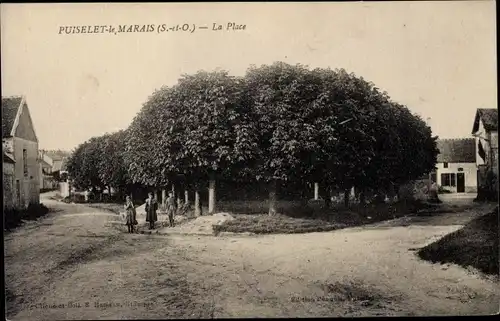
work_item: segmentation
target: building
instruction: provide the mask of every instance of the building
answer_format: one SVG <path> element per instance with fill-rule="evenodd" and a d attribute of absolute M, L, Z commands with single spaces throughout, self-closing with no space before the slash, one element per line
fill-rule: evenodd
<path fill-rule="evenodd" d="M 431 181 L 436 183 L 441 188 L 449 191 L 453 193 L 466 193 L 477 192 L 477 178 L 476 155 L 476 143 L 474 138 L 465 138 L 461 139 L 443 139 L 437 141 L 437 147 L 440 152 L 437 157 L 437 163 L 435 172 L 431 173 Z"/>
<path fill-rule="evenodd" d="M 12 206 L 19 209 L 27 208 L 30 203 L 38 204 L 40 200 L 39 196 L 40 192 L 38 154 L 38 140 L 30 114 L 26 100 L 24 96 L 12 96 L 10 97 L 2 97 L 2 125 L 3 147 L 4 154 L 14 161 L 12 190 L 7 192 L 8 187 L 4 186 L 4 193 L 10 194 Z"/>
<path fill-rule="evenodd" d="M 477 109 L 473 127 L 472 134 L 475 138 L 477 146 L 476 161 L 478 167 L 484 165 L 493 170 L 498 175 L 498 109 Z"/>
<path fill-rule="evenodd" d="M 498 109 L 477 109 L 473 125 L 472 134 L 475 140 L 477 148 L 476 157 L 476 162 L 478 174 L 478 182 L 479 186 L 485 186 L 489 171 L 496 177 L 498 178 Z M 497 188 L 496 182 L 493 187 Z"/>
<path fill-rule="evenodd" d="M 53 161 L 51 157 L 47 155 L 45 151 L 40 150 L 38 155 L 40 184 L 40 190 L 54 189 L 58 187 L 58 182 L 56 178 L 53 174 Z"/>

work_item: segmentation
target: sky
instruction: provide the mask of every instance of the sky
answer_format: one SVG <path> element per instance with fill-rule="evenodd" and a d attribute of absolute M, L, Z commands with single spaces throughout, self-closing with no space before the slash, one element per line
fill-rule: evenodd
<path fill-rule="evenodd" d="M 250 65 L 270 64 L 276 61 L 319 67 L 343 68 L 372 82 L 390 95 L 393 100 L 406 105 L 410 110 L 428 120 L 434 134 L 442 138 L 470 137 L 476 108 L 497 108 L 496 21 L 494 1 L 452 1 L 420 2 L 401 2 L 245 3 L 66 4 L 1 4 L 1 74 L 2 96 L 25 94 L 39 141 L 39 148 L 71 150 L 91 137 L 126 128 L 154 90 L 164 85 L 173 85 L 182 74 L 205 70 L 225 69 L 234 75 L 243 75 Z M 63 26 L 136 25 L 196 25 L 194 33 L 180 31 L 115 33 L 58 34 Z M 226 30 L 228 23 L 245 26 L 245 30 Z M 223 25 L 223 31 L 213 31 L 213 23 Z M 206 30 L 196 29 L 200 26 L 209 26 Z"/>

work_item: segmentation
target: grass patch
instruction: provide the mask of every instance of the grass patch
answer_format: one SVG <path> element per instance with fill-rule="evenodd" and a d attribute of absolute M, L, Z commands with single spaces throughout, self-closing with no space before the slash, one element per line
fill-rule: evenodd
<path fill-rule="evenodd" d="M 355 203 L 347 209 L 340 205 L 335 205 L 331 208 L 325 208 L 321 203 L 313 202 L 305 206 L 295 202 L 280 202 L 278 208 L 280 215 L 270 216 L 266 214 L 268 203 L 264 202 L 252 201 L 254 202 L 229 202 L 218 205 L 218 210 L 233 214 L 235 220 L 229 220 L 213 227 L 215 235 L 221 232 L 267 234 L 285 234 L 329 231 L 348 227 L 352 227 L 396 218 L 409 215 L 427 216 L 450 212 L 457 212 L 464 209 L 460 207 L 456 207 L 443 204 L 436 204 L 420 202 L 404 202 L 360 205 Z M 245 214 L 240 214 L 243 210 L 247 210 Z"/>
<path fill-rule="evenodd" d="M 418 255 L 422 259 L 430 261 L 434 263 L 453 263 L 465 267 L 471 266 L 487 274 L 498 275 L 499 271 L 499 243 L 498 206 L 494 211 L 473 220 L 466 225 L 461 229 L 453 233 L 447 235 L 441 239 L 419 250 Z"/>
<path fill-rule="evenodd" d="M 263 214 L 259 215 L 242 215 L 238 216 L 233 220 L 224 221 L 221 225 L 214 225 L 213 228 L 215 234 L 222 232 L 229 232 L 238 233 L 249 232 L 257 234 L 262 234 L 283 233 L 290 234 L 295 233 L 318 232 L 334 230 L 336 229 L 346 227 L 344 225 L 319 219 L 294 218 L 283 215 L 279 215 L 271 216 Z"/>

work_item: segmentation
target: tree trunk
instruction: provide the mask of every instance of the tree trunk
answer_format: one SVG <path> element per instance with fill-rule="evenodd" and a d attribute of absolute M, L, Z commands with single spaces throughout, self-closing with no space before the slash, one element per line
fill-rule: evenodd
<path fill-rule="evenodd" d="M 272 180 L 271 180 L 269 188 L 269 215 L 271 216 L 276 215 L 276 205 L 277 201 L 276 190 L 277 183 L 275 179 L 274 179 Z"/>
<path fill-rule="evenodd" d="M 209 179 L 209 198 L 208 209 L 209 215 L 213 214 L 216 210 L 216 187 L 215 174 L 211 172 Z"/>
<path fill-rule="evenodd" d="M 300 194 L 300 206 L 304 208 L 307 207 L 309 198 L 311 196 L 307 193 L 309 193 L 309 188 L 310 188 L 309 184 L 305 184 L 307 185 L 302 186 Z"/>
<path fill-rule="evenodd" d="M 166 207 L 167 192 L 164 188 L 162 191 L 162 209 L 165 209 Z"/>
<path fill-rule="evenodd" d="M 178 203 L 178 198 L 176 192 L 175 184 L 173 182 L 171 186 L 172 195 L 174 199 L 174 204 L 175 210 L 176 210 L 178 206 L 177 207 Z"/>
<path fill-rule="evenodd" d="M 330 186 L 326 186 L 324 194 L 325 208 L 331 208 L 331 188 Z"/>
<path fill-rule="evenodd" d="M 363 207 L 364 206 L 366 205 L 366 194 L 364 190 L 361 190 L 359 194 L 359 197 L 360 203 Z"/>
<path fill-rule="evenodd" d="M 361 189 L 359 192 L 359 202 L 361 206 L 361 210 L 364 216 L 365 215 L 366 215 L 367 210 L 366 205 L 366 193 L 364 189 Z"/>
<path fill-rule="evenodd" d="M 184 194 L 184 198 L 185 204 L 188 204 L 189 202 L 189 194 L 188 190 L 185 190 Z"/>
<path fill-rule="evenodd" d="M 314 185 L 314 199 L 315 201 L 319 200 L 319 183 L 315 182 Z"/>
<path fill-rule="evenodd" d="M 344 192 L 344 205 L 346 208 L 349 207 L 349 202 L 351 191 L 351 189 L 345 189 Z"/>
<path fill-rule="evenodd" d="M 396 197 L 396 201 L 399 201 L 400 199 L 400 186 L 398 185 L 394 185 L 395 193 Z"/>
<path fill-rule="evenodd" d="M 196 189 L 195 192 L 194 209 L 194 213 L 195 217 L 201 216 L 202 214 L 201 206 L 200 201 L 200 195 L 198 189 Z"/>

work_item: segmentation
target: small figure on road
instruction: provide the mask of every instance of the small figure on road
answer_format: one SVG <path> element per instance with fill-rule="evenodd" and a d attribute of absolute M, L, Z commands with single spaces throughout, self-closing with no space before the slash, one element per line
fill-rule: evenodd
<path fill-rule="evenodd" d="M 134 231 L 134 225 L 137 225 L 136 214 L 136 212 L 135 207 L 130 196 L 126 196 L 125 208 L 126 212 L 126 224 L 128 228 L 128 233 L 133 233 Z"/>
<path fill-rule="evenodd" d="M 169 192 L 168 197 L 166 201 L 166 208 L 169 220 L 170 227 L 172 227 L 174 226 L 174 222 L 175 204 L 175 200 L 172 192 Z"/>
<path fill-rule="evenodd" d="M 149 229 L 154 229 L 155 222 L 158 220 L 157 215 L 158 205 L 157 201 L 153 197 L 153 193 L 149 192 L 151 193 L 148 193 L 148 197 L 146 200 L 145 211 L 146 209 L 146 222 L 149 222 Z"/>

